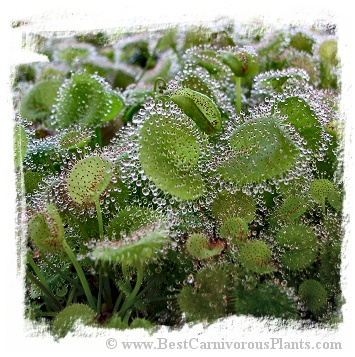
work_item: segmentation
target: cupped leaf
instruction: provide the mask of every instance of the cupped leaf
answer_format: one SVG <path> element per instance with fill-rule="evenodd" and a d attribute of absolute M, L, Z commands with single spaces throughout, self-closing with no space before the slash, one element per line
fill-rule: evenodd
<path fill-rule="evenodd" d="M 86 144 L 88 144 L 91 138 L 89 134 L 84 132 L 78 131 L 70 131 L 63 135 L 60 140 L 59 145 L 63 148 L 67 149 L 84 148 Z"/>
<path fill-rule="evenodd" d="M 58 90 L 62 84 L 62 80 L 54 79 L 50 79 L 37 82 L 24 96 L 21 101 L 20 106 L 20 115 L 27 120 L 32 121 L 36 121 L 43 120 L 50 116 L 52 107 L 55 103 L 55 98 L 56 100 Z"/>
<path fill-rule="evenodd" d="M 211 207 L 213 216 L 222 224 L 230 218 L 238 217 L 248 224 L 255 218 L 256 210 L 256 203 L 254 199 L 250 196 L 240 191 L 233 193 L 227 191 L 223 191 L 218 194 L 213 202 Z"/>
<path fill-rule="evenodd" d="M 54 125 L 61 127 L 68 127 L 74 123 L 82 127 L 97 127 L 108 121 L 114 119 L 124 107 L 124 102 L 118 93 L 110 89 L 108 85 L 99 77 L 94 75 L 90 75 L 86 73 L 76 73 L 61 87 L 57 97 L 57 101 L 54 112 Z"/>
<path fill-rule="evenodd" d="M 335 188 L 334 184 L 330 181 L 326 179 L 319 179 L 314 181 L 313 181 L 310 187 L 310 193 L 312 197 L 318 204 L 322 205 L 324 212 L 326 199 L 327 199 L 329 203 L 335 210 L 340 211 L 342 208 L 342 197 Z"/>
<path fill-rule="evenodd" d="M 231 217 L 223 222 L 223 224 L 220 229 L 221 237 L 227 240 L 229 244 L 239 246 L 244 243 L 245 243 L 248 237 L 248 226 L 245 221 L 238 217 Z"/>
<path fill-rule="evenodd" d="M 234 152 L 220 166 L 218 170 L 226 181 L 234 182 L 242 185 L 246 183 L 259 182 L 266 179 L 277 178 L 281 176 L 293 167 L 297 159 L 299 152 L 298 147 L 279 124 L 276 120 L 267 118 L 258 118 L 249 120 L 236 129 L 230 140 L 230 144 Z"/>
<path fill-rule="evenodd" d="M 290 222 L 296 220 L 304 214 L 307 210 L 308 206 L 308 202 L 302 197 L 296 195 L 292 195 L 285 198 L 281 206 L 274 212 L 273 217 L 282 221 L 286 222 Z"/>
<path fill-rule="evenodd" d="M 204 191 L 204 183 L 200 174 L 196 169 L 200 154 L 199 144 L 197 140 L 197 134 L 188 121 L 180 120 L 169 120 L 155 114 L 145 121 L 140 131 L 140 146 L 139 159 L 142 167 L 147 177 L 160 189 L 172 195 L 184 200 L 192 200 L 201 196 Z"/>
<path fill-rule="evenodd" d="M 161 214 L 149 208 L 145 207 L 132 206 L 134 207 L 127 208 L 119 212 L 111 221 L 107 229 L 107 235 L 112 238 L 116 240 L 120 239 L 122 235 L 126 236 L 143 227 L 149 224 L 157 221 L 162 218 Z"/>
<path fill-rule="evenodd" d="M 132 233 L 123 240 L 115 241 L 104 241 L 98 242 L 89 255 L 92 260 L 107 262 L 111 264 L 122 264 L 130 266 L 138 266 L 147 262 L 158 259 L 159 255 L 169 242 L 168 232 L 165 226 L 160 221 L 143 227 Z"/>
<path fill-rule="evenodd" d="M 281 252 L 280 262 L 286 269 L 293 270 L 301 270 L 310 266 L 316 259 L 318 255 L 318 247 L 317 236 L 311 227 L 300 224 L 293 224 L 295 225 L 290 225 L 283 228 L 276 234 L 276 238 L 282 251 Z"/>
<path fill-rule="evenodd" d="M 200 129 L 204 132 L 210 135 L 214 134 L 220 130 L 222 126 L 222 122 L 221 115 L 216 105 L 210 98 L 203 94 L 188 88 L 184 88 L 175 92 L 170 98 L 170 99 L 182 109 L 187 116 L 194 120 Z"/>
<path fill-rule="evenodd" d="M 195 258 L 202 259 L 207 259 L 219 254 L 223 251 L 225 245 L 221 242 L 213 243 L 209 242 L 209 239 L 202 234 L 196 233 L 190 236 L 187 241 L 186 246 L 187 251 Z"/>
<path fill-rule="evenodd" d="M 112 177 L 112 164 L 108 161 L 98 156 L 91 156 L 81 160 L 71 169 L 67 185 L 68 191 L 71 198 L 76 202 L 80 204 L 93 202 L 97 201 L 110 182 Z"/>
<path fill-rule="evenodd" d="M 317 118 L 316 114 L 305 100 L 297 96 L 293 96 L 285 99 L 277 103 L 278 110 L 281 116 L 286 116 L 285 121 L 292 124 L 299 133 L 307 142 L 307 147 L 309 147 L 315 152 L 317 152 L 322 141 L 322 130 L 320 122 Z"/>
<path fill-rule="evenodd" d="M 310 279 L 302 282 L 302 283 L 299 287 L 298 293 L 302 301 L 310 312 L 316 313 L 325 305 L 327 298 L 327 293 L 322 284 L 316 280 Z"/>
<path fill-rule="evenodd" d="M 252 76 L 257 73 L 259 69 L 259 65 L 256 56 L 246 51 L 240 51 L 236 53 L 230 52 L 225 52 L 220 55 L 221 61 L 230 68 L 233 73 L 236 77 L 241 77 Z"/>
<path fill-rule="evenodd" d="M 272 254 L 271 250 L 265 242 L 259 241 L 250 241 L 241 248 L 240 253 L 239 259 L 241 264 L 247 269 L 253 272 L 260 274 L 264 274 L 272 272 L 274 269 L 272 262 Z"/>
<path fill-rule="evenodd" d="M 65 237 L 64 228 L 61 218 L 57 210 L 54 205 L 48 205 L 45 210 L 42 211 L 33 216 L 29 223 L 28 228 L 29 234 L 32 240 L 35 244 L 40 250 L 40 251 L 54 253 L 58 251 L 62 246 Z"/>

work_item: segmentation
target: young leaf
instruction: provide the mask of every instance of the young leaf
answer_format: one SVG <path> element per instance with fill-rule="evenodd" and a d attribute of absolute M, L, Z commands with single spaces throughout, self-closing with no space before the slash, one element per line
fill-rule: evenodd
<path fill-rule="evenodd" d="M 207 134 L 212 135 L 216 133 L 221 129 L 222 123 L 221 115 L 216 105 L 210 98 L 203 94 L 195 91 L 188 88 L 184 88 L 177 91 L 169 98 L 182 109 L 187 116 L 194 120 L 200 129 Z"/>
<path fill-rule="evenodd" d="M 186 246 L 187 251 L 195 258 L 202 259 L 207 259 L 212 257 L 221 253 L 224 248 L 224 246 L 222 242 L 213 243 L 213 244 L 208 241 L 208 238 L 201 234 L 195 233 L 190 236 L 187 241 Z"/>

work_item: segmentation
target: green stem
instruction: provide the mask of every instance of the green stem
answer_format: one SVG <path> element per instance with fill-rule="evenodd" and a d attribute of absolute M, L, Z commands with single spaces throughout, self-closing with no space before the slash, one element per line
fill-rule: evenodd
<path fill-rule="evenodd" d="M 50 291 L 51 289 L 45 277 L 37 265 L 34 261 L 31 254 L 29 252 L 27 255 L 27 259 L 30 265 L 41 283 Z"/>
<path fill-rule="evenodd" d="M 68 256 L 77 272 L 78 276 L 80 280 L 85 293 L 90 307 L 94 310 L 96 309 L 95 303 L 92 295 L 86 278 L 81 266 L 77 260 L 73 252 L 65 240 L 63 242 L 63 246 L 64 250 Z"/>
<path fill-rule="evenodd" d="M 132 312 L 132 310 L 128 310 L 125 315 L 122 322 L 123 322 L 124 325 L 128 326 L 128 322 L 131 314 Z"/>
<path fill-rule="evenodd" d="M 113 309 L 113 314 L 115 314 L 118 310 L 120 304 L 123 298 L 124 294 L 122 291 L 121 291 L 117 299 Z"/>
<path fill-rule="evenodd" d="M 104 234 L 103 227 L 103 222 L 101 210 L 100 205 L 100 203 L 98 199 L 96 202 L 95 200 L 95 205 L 98 219 L 99 231 L 100 237 L 102 238 Z"/>
<path fill-rule="evenodd" d="M 97 313 L 100 313 L 102 304 L 102 288 L 103 286 L 102 275 L 100 271 L 99 276 L 99 289 L 97 301 L 97 307 L 96 309 Z"/>
<path fill-rule="evenodd" d="M 66 306 L 67 306 L 71 305 L 75 295 L 75 290 L 76 290 L 75 286 L 72 286 L 70 291 L 68 297 L 66 304 Z"/>
<path fill-rule="evenodd" d="M 102 146 L 101 132 L 100 127 L 97 127 L 96 129 L 95 127 L 96 141 L 101 148 Z"/>
<path fill-rule="evenodd" d="M 236 111 L 238 115 L 241 111 L 241 77 L 235 77 L 236 93 Z"/>
<path fill-rule="evenodd" d="M 39 287 L 46 295 L 53 304 L 55 308 L 57 311 L 61 311 L 63 308 L 63 307 L 58 301 L 55 297 L 50 290 L 48 290 L 33 274 L 28 271 L 26 271 L 26 277 Z"/>
<path fill-rule="evenodd" d="M 142 264 L 138 264 L 136 268 L 137 268 L 137 274 L 135 286 L 129 297 L 126 299 L 119 313 L 120 316 L 122 317 L 130 307 L 136 296 L 141 286 L 143 279 L 143 266 Z"/>

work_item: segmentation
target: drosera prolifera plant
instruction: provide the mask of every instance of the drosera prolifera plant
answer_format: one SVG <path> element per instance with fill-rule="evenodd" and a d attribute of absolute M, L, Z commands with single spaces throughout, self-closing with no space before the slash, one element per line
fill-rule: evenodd
<path fill-rule="evenodd" d="M 85 44 L 85 36 L 70 41 L 66 51 L 64 41 L 51 41 L 42 49 L 51 59 L 51 64 L 34 64 L 35 83 L 27 84 L 27 93 L 19 91 L 18 114 L 14 132 L 15 168 L 21 181 L 17 188 L 25 187 L 27 236 L 26 295 L 26 315 L 30 320 L 47 320 L 56 339 L 72 333 L 76 322 L 93 327 L 120 329 L 146 328 L 149 332 L 160 326 L 180 326 L 186 322 L 211 323 L 226 316 L 247 315 L 329 324 L 339 318 L 342 299 L 340 277 L 344 184 L 341 172 L 343 125 L 339 112 L 337 39 L 321 29 L 282 29 L 271 34 L 264 31 L 257 37 L 236 34 L 232 26 L 210 29 L 175 29 L 165 33 L 156 31 L 152 37 L 142 34 L 132 37 L 106 35 L 104 43 L 90 39 L 90 44 Z M 22 88 L 17 80 L 14 90 Z"/>

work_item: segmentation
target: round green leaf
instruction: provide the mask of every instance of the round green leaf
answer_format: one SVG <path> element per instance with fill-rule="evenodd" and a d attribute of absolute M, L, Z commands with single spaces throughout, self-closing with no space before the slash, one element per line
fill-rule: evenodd
<path fill-rule="evenodd" d="M 147 176 L 158 188 L 184 200 L 192 200 L 201 196 L 204 191 L 204 183 L 199 173 L 195 168 L 199 159 L 200 153 L 199 145 L 196 134 L 191 125 L 182 120 L 171 120 L 165 119 L 157 115 L 152 115 L 143 125 L 140 131 L 140 147 L 139 160 L 144 171 Z"/>
<path fill-rule="evenodd" d="M 292 168 L 296 161 L 299 151 L 295 143 L 289 138 L 284 130 L 275 120 L 264 118 L 252 119 L 241 125 L 233 134 L 230 141 L 234 154 L 219 166 L 219 171 L 224 179 L 228 181 L 237 183 L 240 185 L 247 183 L 257 182 L 272 178 L 277 178 Z"/>
<path fill-rule="evenodd" d="M 267 244 L 261 241 L 250 241 L 243 246 L 240 251 L 240 256 L 239 258 L 242 265 L 247 269 L 253 272 L 261 274 L 269 273 L 274 270 L 271 259 L 272 259 L 272 254 L 270 249 Z"/>
<path fill-rule="evenodd" d="M 223 243 L 219 242 L 212 245 L 208 240 L 208 238 L 201 234 L 195 233 L 190 236 L 187 241 L 186 246 L 187 251 L 195 258 L 202 259 L 207 259 L 216 255 L 220 254 L 224 248 Z"/>
<path fill-rule="evenodd" d="M 72 199 L 79 204 L 93 202 L 97 201 L 110 182 L 112 177 L 112 166 L 110 162 L 98 156 L 91 156 L 79 161 L 72 169 L 70 173 L 67 185 L 69 194 Z"/>

